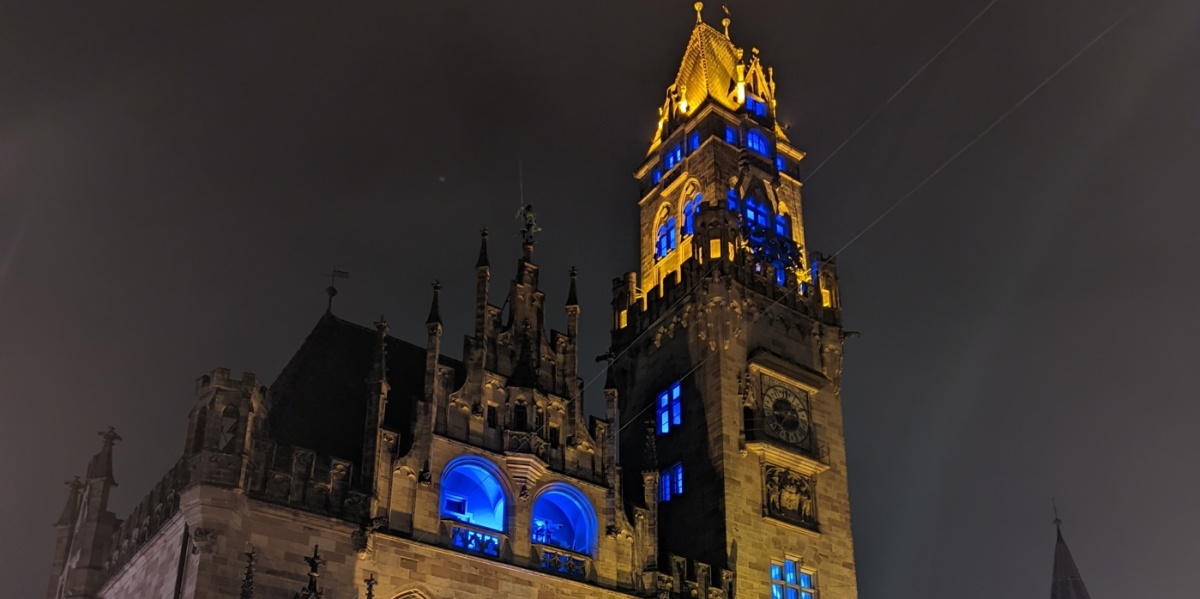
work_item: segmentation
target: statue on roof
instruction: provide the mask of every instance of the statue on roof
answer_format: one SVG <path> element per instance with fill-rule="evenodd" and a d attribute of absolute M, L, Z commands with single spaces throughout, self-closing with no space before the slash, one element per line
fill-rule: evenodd
<path fill-rule="evenodd" d="M 532 204 L 525 204 L 517 212 L 516 217 L 522 224 L 521 236 L 524 244 L 532 245 L 534 241 L 534 235 L 543 229 L 538 225 L 536 217 Z"/>

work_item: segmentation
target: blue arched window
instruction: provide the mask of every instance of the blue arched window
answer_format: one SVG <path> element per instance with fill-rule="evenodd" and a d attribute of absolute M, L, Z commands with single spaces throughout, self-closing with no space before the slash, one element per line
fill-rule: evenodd
<path fill-rule="evenodd" d="M 658 229 L 656 238 L 655 255 L 656 259 L 662 258 L 677 247 L 677 242 L 676 221 L 675 217 L 668 217 Z"/>
<path fill-rule="evenodd" d="M 595 512 L 589 500 L 577 488 L 561 483 L 555 483 L 550 485 L 536 497 L 532 513 L 532 543 L 553 546 L 577 553 L 593 556 L 597 532 L 597 522 Z"/>
<path fill-rule="evenodd" d="M 683 235 L 692 235 L 694 232 L 694 216 L 702 199 L 701 195 L 698 193 L 694 199 L 685 203 L 684 210 L 684 218 Z"/>
<path fill-rule="evenodd" d="M 440 513 L 442 518 L 458 520 L 482 528 L 499 532 L 505 532 L 506 493 L 501 482 L 502 473 L 491 461 L 475 456 L 462 456 L 451 461 L 443 471 L 440 487 Z"/>
<path fill-rule="evenodd" d="M 765 135 L 756 130 L 752 130 L 747 133 L 747 147 L 759 154 L 765 156 L 770 157 L 772 153 L 770 148 L 770 144 Z"/>

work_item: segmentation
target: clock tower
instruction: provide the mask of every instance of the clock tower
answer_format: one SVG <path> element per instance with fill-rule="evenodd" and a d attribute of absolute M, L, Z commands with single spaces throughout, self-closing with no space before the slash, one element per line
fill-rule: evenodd
<path fill-rule="evenodd" d="M 614 281 L 611 386 L 617 405 L 621 473 L 627 497 L 639 497 L 646 522 L 637 525 L 657 536 L 655 545 L 634 558 L 651 570 L 702 587 L 721 586 L 738 598 L 852 599 L 857 596 L 840 391 L 843 331 L 834 262 L 808 250 L 805 244 L 798 163 L 804 158 L 778 120 L 774 71 L 761 60 L 758 48 L 742 49 L 730 39 L 728 17 L 719 30 L 704 22 L 697 2 L 697 18 L 675 79 L 667 89 L 645 160 L 634 173 L 640 184 L 640 270 Z"/>

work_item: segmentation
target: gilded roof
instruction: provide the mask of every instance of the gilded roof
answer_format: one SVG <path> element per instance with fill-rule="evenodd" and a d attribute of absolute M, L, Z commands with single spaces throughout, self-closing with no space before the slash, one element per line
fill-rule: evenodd
<path fill-rule="evenodd" d="M 692 108 L 699 107 L 708 96 L 727 108 L 734 110 L 739 107 L 736 96 L 737 66 L 741 60 L 742 51 L 734 46 L 730 39 L 705 23 L 698 23 L 692 33 L 675 81 L 675 88 Z"/>
<path fill-rule="evenodd" d="M 758 58 L 758 50 L 753 48 L 747 57 L 742 48 L 735 46 L 726 32 L 720 32 L 697 18 L 673 84 L 669 86 L 659 115 L 660 120 L 650 148 L 651 152 L 681 123 L 687 120 L 709 100 L 731 111 L 741 110 L 748 96 L 753 96 L 768 106 L 770 121 L 775 119 L 775 86 L 771 69 L 764 67 Z M 787 137 L 776 122 L 773 130 L 780 141 L 787 141 Z M 728 27 L 728 19 L 722 22 Z"/>

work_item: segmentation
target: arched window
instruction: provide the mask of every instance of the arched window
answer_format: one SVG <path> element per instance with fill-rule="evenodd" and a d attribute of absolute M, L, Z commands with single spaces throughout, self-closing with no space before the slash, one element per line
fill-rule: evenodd
<path fill-rule="evenodd" d="M 549 486 L 536 497 L 532 513 L 532 542 L 539 544 L 553 546 L 594 557 L 594 547 L 597 534 L 597 523 L 594 509 L 586 497 L 577 488 L 561 483 L 554 483 Z"/>
<path fill-rule="evenodd" d="M 694 199 L 685 203 L 684 210 L 684 218 L 683 235 L 694 235 L 694 216 L 697 211 L 702 200 L 702 196 L 698 193 Z"/>
<path fill-rule="evenodd" d="M 747 133 L 747 147 L 759 154 L 765 156 L 770 157 L 772 153 L 769 142 L 765 135 L 759 131 L 752 130 Z"/>
<path fill-rule="evenodd" d="M 504 532 L 505 524 L 506 495 L 501 480 L 502 474 L 498 468 L 488 460 L 473 456 L 462 456 L 451 461 L 443 471 L 440 487 L 440 513 L 442 518 L 458 520 L 479 527 L 498 532 Z"/>
<path fill-rule="evenodd" d="M 661 259 L 677 247 L 677 240 L 676 221 L 675 217 L 671 216 L 666 219 L 659 228 L 656 236 L 655 255 L 656 259 Z"/>

